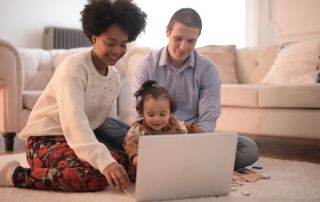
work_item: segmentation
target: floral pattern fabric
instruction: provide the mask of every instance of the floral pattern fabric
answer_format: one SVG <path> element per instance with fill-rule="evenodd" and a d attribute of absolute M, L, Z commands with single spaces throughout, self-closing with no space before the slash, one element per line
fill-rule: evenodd
<path fill-rule="evenodd" d="M 20 166 L 14 171 L 13 180 L 15 186 L 22 188 L 53 190 L 67 192 L 81 192 L 102 191 L 107 185 L 107 181 L 104 175 L 98 170 L 90 165 L 89 163 L 78 158 L 74 152 L 68 145 L 64 137 L 62 136 L 49 136 L 35 137 L 33 136 L 28 139 L 26 147 L 26 151 L 27 161 L 30 167 L 31 168 L 24 168 Z M 114 149 L 108 146 L 108 148 L 116 161 L 124 166 L 128 173 L 131 180 L 135 181 L 135 168 L 129 163 L 127 155 L 122 151 Z"/>

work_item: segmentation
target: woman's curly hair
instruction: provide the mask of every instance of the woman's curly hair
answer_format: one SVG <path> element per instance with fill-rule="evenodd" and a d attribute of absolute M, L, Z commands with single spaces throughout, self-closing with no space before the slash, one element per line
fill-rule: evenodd
<path fill-rule="evenodd" d="M 144 110 L 143 105 L 146 100 L 150 98 L 159 99 L 157 98 L 163 97 L 167 98 L 169 100 L 170 106 L 170 112 L 173 113 L 174 113 L 177 107 L 177 105 L 176 100 L 171 97 L 168 91 L 164 88 L 160 86 L 158 86 L 156 81 L 152 80 L 147 80 L 147 81 L 143 83 L 139 90 L 136 91 L 134 95 L 135 96 L 137 101 L 136 108 L 137 112 L 142 116 L 143 116 L 143 112 Z"/>
<path fill-rule="evenodd" d="M 84 8 L 81 12 L 81 18 L 82 28 L 85 35 L 92 41 L 92 36 L 94 35 L 98 36 L 107 30 L 110 26 L 115 24 L 120 26 L 128 35 L 128 42 L 134 41 L 141 32 L 145 30 L 147 16 L 145 12 L 144 12 L 131 1 L 133 0 L 114 0 L 116 1 L 108 0 L 88 0 L 88 2 Z"/>

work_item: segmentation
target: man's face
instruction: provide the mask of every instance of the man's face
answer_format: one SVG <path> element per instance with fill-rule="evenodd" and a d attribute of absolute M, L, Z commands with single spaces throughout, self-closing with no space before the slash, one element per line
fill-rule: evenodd
<path fill-rule="evenodd" d="M 168 49 L 172 64 L 175 68 L 179 68 L 183 65 L 186 60 L 190 55 L 196 44 L 199 34 L 200 30 L 197 28 L 193 27 L 189 27 L 178 22 L 174 23 L 171 29 L 168 28 L 166 33 L 169 40 Z"/>

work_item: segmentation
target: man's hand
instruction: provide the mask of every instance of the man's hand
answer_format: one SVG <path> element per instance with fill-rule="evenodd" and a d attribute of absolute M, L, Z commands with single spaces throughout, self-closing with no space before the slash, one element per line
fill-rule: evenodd
<path fill-rule="evenodd" d="M 129 187 L 130 183 L 130 181 L 128 175 L 126 171 L 122 165 L 116 162 L 109 164 L 104 170 L 103 173 L 106 178 L 108 182 L 108 183 L 113 191 L 123 191 Z"/>

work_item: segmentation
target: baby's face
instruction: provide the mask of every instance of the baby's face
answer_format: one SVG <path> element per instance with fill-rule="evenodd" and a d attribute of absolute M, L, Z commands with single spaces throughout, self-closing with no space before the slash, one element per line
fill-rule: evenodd
<path fill-rule="evenodd" d="M 164 97 L 161 97 L 157 99 L 150 97 L 149 99 L 145 100 L 143 108 L 144 108 L 144 114 L 143 112 L 144 120 L 144 121 L 147 125 L 149 127 L 156 131 L 160 131 L 162 128 L 168 124 L 170 116 L 171 116 L 170 109 L 170 104 L 168 99 Z"/>

